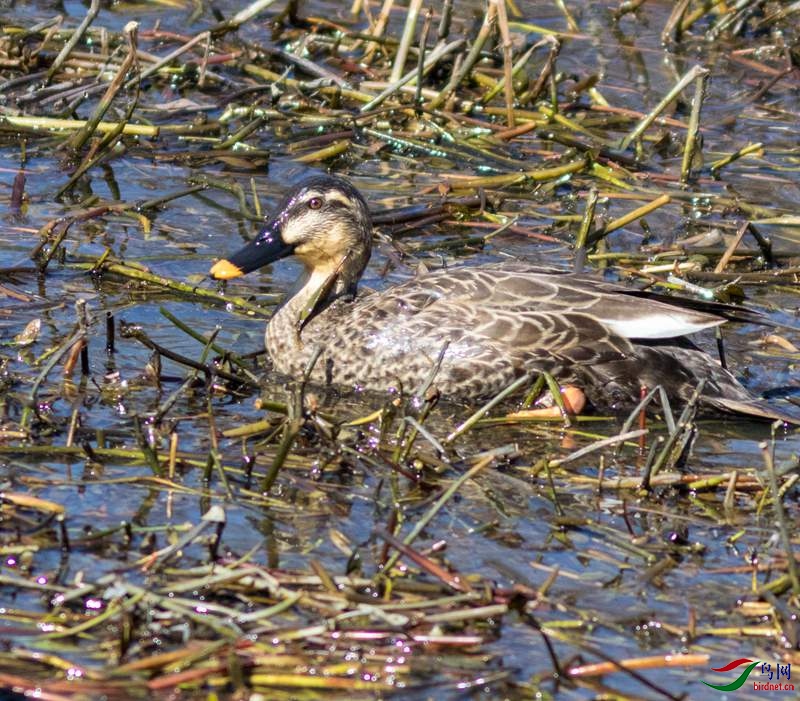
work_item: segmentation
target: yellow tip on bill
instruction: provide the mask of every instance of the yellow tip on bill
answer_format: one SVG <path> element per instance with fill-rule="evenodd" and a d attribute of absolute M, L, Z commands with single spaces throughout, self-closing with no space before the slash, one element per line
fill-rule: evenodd
<path fill-rule="evenodd" d="M 241 269 L 227 260 L 223 259 L 215 263 L 210 270 L 209 273 L 213 278 L 218 279 L 225 280 L 241 276 L 243 273 Z"/>

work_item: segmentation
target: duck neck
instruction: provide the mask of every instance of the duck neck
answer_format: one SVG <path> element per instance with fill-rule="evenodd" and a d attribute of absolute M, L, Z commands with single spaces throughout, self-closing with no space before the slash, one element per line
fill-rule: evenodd
<path fill-rule="evenodd" d="M 356 281 L 349 283 L 341 274 L 341 264 L 322 267 L 306 268 L 296 282 L 284 301 L 276 312 L 271 323 L 277 322 L 285 333 L 291 326 L 294 330 L 294 335 L 299 336 L 305 324 L 322 311 L 335 300 L 341 297 L 354 296 L 356 289 Z"/>
<path fill-rule="evenodd" d="M 314 313 L 315 309 L 327 303 L 329 295 L 326 289 L 329 285 L 330 274 L 325 271 L 315 270 L 306 270 L 296 281 L 279 309 L 280 313 L 289 314 L 296 320 Z"/>

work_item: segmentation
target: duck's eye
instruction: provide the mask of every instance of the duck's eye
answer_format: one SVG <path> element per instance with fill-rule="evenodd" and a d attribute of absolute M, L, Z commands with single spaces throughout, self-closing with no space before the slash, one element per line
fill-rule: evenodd
<path fill-rule="evenodd" d="M 322 198 L 318 197 L 313 197 L 308 200 L 308 206 L 310 209 L 317 210 L 321 208 L 323 204 Z"/>

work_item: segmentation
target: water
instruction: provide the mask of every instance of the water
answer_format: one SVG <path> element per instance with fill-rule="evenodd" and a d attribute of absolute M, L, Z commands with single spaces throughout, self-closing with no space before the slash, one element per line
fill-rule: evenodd
<path fill-rule="evenodd" d="M 792 646 L 778 631 L 794 631 L 796 611 L 781 593 L 779 623 L 746 607 L 756 587 L 777 575 L 751 570 L 781 556 L 771 509 L 760 501 L 765 476 L 760 442 L 769 439 L 769 427 L 745 422 L 703 422 L 684 471 L 703 478 L 736 470 L 745 481 L 734 493 L 734 511 L 724 509 L 725 487 L 696 491 L 692 485 L 659 486 L 650 493 L 596 485 L 602 453 L 606 485 L 619 477 L 639 478 L 644 460 L 635 448 L 591 454 L 549 474 L 538 463 L 567 454 L 617 430 L 614 423 L 580 425 L 594 436 L 524 425 L 477 428 L 456 444 L 463 458 L 507 444 L 518 450 L 462 487 L 414 545 L 421 549 L 445 540 L 443 560 L 463 575 L 474 573 L 504 588 L 537 589 L 554 577 L 542 599 L 479 629 L 484 639 L 467 669 L 445 649 L 411 652 L 417 696 L 458 697 L 457 691 L 429 686 L 508 670 L 509 681 L 472 695 L 524 694 L 515 684 L 541 681 L 552 692 L 551 666 L 542 636 L 532 622 L 545 625 L 560 664 L 689 652 L 710 654 L 708 665 L 643 670 L 646 679 L 671 694 L 705 698 L 700 679 L 719 680 L 709 669 L 739 657 L 776 661 Z M 25 165 L 27 205 L 19 216 L 7 211 L 21 156 L 17 136 L 0 135 L 0 203 L 6 205 L 0 235 L 0 268 L 25 268 L 0 276 L 0 332 L 5 428 L 13 429 L 47 350 L 68 338 L 75 324 L 75 300 L 86 299 L 90 309 L 89 378 L 64 378 L 60 365 L 48 374 L 39 392 L 40 414 L 34 444 L 64 447 L 72 419 L 78 417 L 73 444 L 99 447 L 98 430 L 109 447 L 137 448 L 136 421 L 147 435 L 148 419 L 187 376 L 187 367 L 163 358 L 160 381 L 147 368 L 152 353 L 135 339 L 118 337 L 114 355 L 105 351 L 105 317 L 142 326 L 154 342 L 196 360 L 203 348 L 159 314 L 163 306 L 205 337 L 217 330 L 216 344 L 243 354 L 261 349 L 265 321 L 113 276 L 94 277 L 71 264 L 111 253 L 166 277 L 213 289 L 205 276 L 213 260 L 236 249 L 257 227 L 241 212 L 235 195 L 215 188 L 177 199 L 141 218 L 114 212 L 72 226 L 65 242 L 66 265 L 53 260 L 44 276 L 33 273 L 29 257 L 46 222 L 69 214 L 92 194 L 104 202 L 134 204 L 184 189 L 199 176 L 237 185 L 250 196 L 251 178 L 266 209 L 289 187 L 318 168 L 296 162 L 288 147 L 296 131 L 289 119 L 274 119 L 247 140 L 251 146 L 271 150 L 268 168 L 211 159 L 197 164 L 165 157 L 178 150 L 201 153 L 209 144 L 201 138 L 165 136 L 130 144 L 125 154 L 91 170 L 67 200 L 53 197 L 66 178 L 57 139 L 29 138 Z M 355 429 L 341 442 L 362 452 L 341 453 L 340 444 L 310 431 L 300 437 L 270 499 L 264 502 L 242 473 L 242 441 L 220 436 L 219 449 L 233 487 L 230 499 L 214 473 L 210 489 L 202 483 L 202 463 L 212 447 L 210 436 L 262 418 L 252 391 L 211 397 L 201 385 L 182 393 L 152 437 L 159 455 L 167 454 L 170 428 L 179 436 L 179 450 L 201 463 L 180 458 L 174 482 L 166 488 L 141 460 L 0 454 L 1 488 L 64 505 L 71 549 L 59 549 L 57 524 L 34 511 L 26 526 L 0 532 L 5 574 L 70 588 L 115 572 L 131 583 L 147 580 L 135 563 L 197 522 L 211 504 L 224 505 L 227 519 L 219 555 L 232 560 L 251 551 L 254 564 L 309 573 L 311 557 L 333 575 L 345 574 L 348 558 L 337 543 L 360 551 L 365 574 L 374 573 L 389 515 L 398 499 L 410 524 L 417 520 L 444 487 L 430 471 L 423 487 L 393 475 L 386 458 L 370 451 L 370 430 Z M 635 223 L 608 238 L 610 252 L 664 247 L 718 227 L 731 234 L 743 220 L 798 212 L 797 95 L 791 75 L 754 102 L 753 96 L 773 76 L 746 62 L 753 59 L 776 66 L 782 37 L 775 33 L 710 43 L 698 35 L 666 49 L 659 38 L 673 3 L 653 2 L 614 25 L 608 8 L 595 4 L 572 8 L 583 35 L 564 41 L 557 68 L 578 80 L 598 71 L 598 91 L 615 107 L 647 112 L 695 62 L 712 70 L 701 121 L 705 163 L 757 141 L 765 151 L 725 168 L 722 179 L 701 178 L 694 202 L 675 203 L 647 217 L 648 233 Z M 417 265 L 519 258 L 549 265 L 570 266 L 575 225 L 558 217 L 583 211 L 586 179 L 559 186 L 508 190 L 501 210 L 519 216 L 518 226 L 554 237 L 555 242 L 502 232 L 481 248 L 435 249 L 414 255 L 414 246 L 486 234 L 486 229 L 443 224 L 390 241 L 380 237 L 364 281 L 376 289 L 411 277 Z M 376 209 L 438 199 L 434 187 L 462 172 L 446 160 L 359 149 L 335 166 L 359 186 Z M 752 345 L 764 331 L 751 325 L 726 332 L 732 366 L 755 393 L 797 382 L 796 358 Z M 181 8 L 113 5 L 102 10 L 95 24 L 116 32 L 135 15 L 142 33 L 159 23 L 161 30 L 196 33 L 215 24 L 208 13 L 187 28 L 191 5 Z M 185 97 L 205 106 L 209 121 L 218 118 L 245 77 L 232 67 L 215 67 L 230 82 L 202 91 L 160 83 L 142 96 L 151 106 Z M 799 325 L 795 284 L 747 287 L 748 301 L 779 323 Z M 681 164 L 680 142 L 665 138 L 663 153 L 637 174 L 636 185 L 653 199 Z M 285 261 L 230 287 L 253 298 L 287 290 L 298 268 Z M 43 614 L 53 595 L 2 583 L 0 606 Z M 325 409 L 341 420 L 369 415 L 383 402 L 367 396 L 323 397 Z M 594 182 L 602 191 L 599 214 L 610 220 L 642 203 L 609 183 Z M 425 425 L 440 440 L 470 413 L 471 408 L 444 402 Z M 553 3 L 523 2 L 521 20 L 564 31 L 565 22 Z M 778 470 L 797 471 L 798 434 L 779 432 L 773 446 Z M 540 167 L 553 144 L 532 138 L 512 142 L 506 153 Z M 55 9 L 42 2 L 18 4 L 5 14 L 23 27 L 53 16 Z M 797 251 L 797 228 L 768 223 L 761 228 L 779 252 Z M 91 646 L 75 643 L 62 653 L 75 663 L 103 669 L 104 660 Z M 345 22 L 341 3 L 307 2 L 301 13 Z M 27 630 L 6 616 L 2 636 L 13 646 L 36 647 Z M 634 677 L 614 673 L 603 680 L 623 694 L 651 694 Z M 35 317 L 42 321 L 41 335 L 30 348 L 8 344 Z M 453 33 L 470 24 L 482 3 L 459 3 Z M 265 22 L 258 20 L 240 30 L 244 40 L 267 42 Z M 556 698 L 596 698 L 596 689 L 561 685 Z M 200 544 L 187 548 L 182 567 L 207 562 L 208 551 Z M 264 395 L 284 401 L 284 381 L 271 376 Z M 84 3 L 66 3 L 63 10 L 72 26 L 86 12 Z M 612 141 L 630 127 L 611 132 L 598 111 L 593 128 Z M 188 121 L 166 111 L 148 114 L 157 125 Z M 790 524 L 797 521 L 796 488 L 784 499 Z M 162 56 L 175 46 L 145 40 L 139 47 Z M 267 469 L 274 449 L 259 448 L 258 474 Z M 743 637 L 730 627 L 757 626 L 763 634 Z M 690 91 L 672 116 L 686 121 Z M 21 565 L 17 544 L 38 545 Z M 403 17 L 394 13 L 388 32 L 397 37 Z M 228 15 L 240 4 L 220 2 L 214 6 Z M 164 635 L 164 650 L 177 643 L 177 634 Z M 800 344 L 797 330 L 782 330 L 787 339 Z M 80 118 L 89 115 L 92 101 L 77 107 Z M 227 599 L 218 590 L 202 600 Z M 151 653 L 162 645 L 139 641 Z M 443 467 L 448 483 L 458 472 Z M 394 245 L 411 255 L 401 260 Z"/>

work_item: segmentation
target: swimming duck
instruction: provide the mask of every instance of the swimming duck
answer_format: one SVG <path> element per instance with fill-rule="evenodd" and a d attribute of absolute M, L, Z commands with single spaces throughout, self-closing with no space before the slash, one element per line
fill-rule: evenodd
<path fill-rule="evenodd" d="M 684 335 L 717 326 L 737 316 L 732 307 L 647 294 L 586 275 L 534 267 L 523 263 L 489 264 L 428 272 L 384 291 L 363 293 L 357 286 L 371 254 L 372 226 L 367 204 L 357 189 L 344 179 L 328 175 L 311 177 L 291 189 L 257 237 L 229 258 L 218 261 L 209 272 L 214 279 L 228 280 L 293 254 L 303 265 L 305 270 L 267 325 L 265 344 L 277 372 L 301 377 L 312 357 L 322 349 L 309 377 L 316 383 L 377 390 L 400 389 L 413 392 L 434 373 L 433 385 L 446 397 L 471 400 L 494 395 L 523 375 L 546 370 L 560 382 L 568 411 L 581 412 L 586 402 L 605 410 L 632 407 L 639 401 L 642 388 L 664 387 L 671 401 L 684 404 L 704 380 L 701 404 L 719 411 L 798 422 L 751 396 L 729 371 L 686 339 Z"/>

